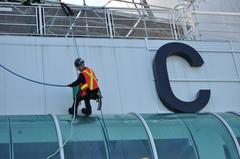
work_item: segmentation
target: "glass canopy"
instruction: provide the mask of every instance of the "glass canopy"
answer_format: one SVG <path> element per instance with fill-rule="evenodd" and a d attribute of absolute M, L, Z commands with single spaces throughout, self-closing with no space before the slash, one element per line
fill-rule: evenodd
<path fill-rule="evenodd" d="M 213 114 L 203 113 L 205 114 L 143 114 L 139 117 L 132 114 L 124 115 L 104 115 L 104 117 L 95 115 L 90 117 L 78 116 L 73 123 L 73 134 L 71 137 L 71 124 L 72 116 L 62 115 L 57 116 L 57 124 L 50 115 L 8 116 L 0 116 L 0 159 L 48 159 L 46 158 L 60 148 L 64 142 L 70 139 L 62 149 L 64 153 L 62 154 L 58 153 L 51 158 L 56 159 L 125 159 L 154 159 L 153 149 L 157 151 L 158 159 L 239 159 L 239 144 L 233 140 L 235 138 L 240 139 L 240 116 L 236 113 L 218 113 L 222 117 L 225 123 Z M 58 141 L 58 137 L 62 137 L 62 143 Z M 140 117 L 144 119 L 147 124 L 143 124 L 143 120 Z M 58 124 L 61 130 L 56 129 Z M 154 140 L 154 145 L 150 140 Z"/>

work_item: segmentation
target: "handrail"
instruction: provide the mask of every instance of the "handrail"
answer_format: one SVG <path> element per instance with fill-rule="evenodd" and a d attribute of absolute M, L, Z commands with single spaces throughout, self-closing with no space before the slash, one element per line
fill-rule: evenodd
<path fill-rule="evenodd" d="M 0 34 L 19 35 L 24 35 L 55 36 L 68 36 L 74 27 L 74 36 L 100 37 L 98 36 L 112 38 L 116 37 L 131 38 L 142 38 L 146 37 L 151 38 L 173 39 L 172 34 L 172 29 L 169 18 L 171 13 L 165 9 L 132 8 L 125 8 L 115 7 L 107 8 L 84 6 L 69 5 L 75 14 L 75 16 L 65 16 L 59 4 L 50 4 L 52 5 L 41 4 L 29 6 L 24 6 L 19 3 L 0 3 L 0 7 L 16 7 L 10 12 L 0 12 L 0 15 L 6 17 L 4 21 L 0 21 Z M 161 17 L 157 16 L 153 16 L 139 15 L 138 12 L 141 11 L 146 12 L 151 10 L 152 14 L 161 15 Z M 32 25 L 37 27 L 31 29 L 31 31 L 27 28 L 28 18 L 35 17 L 35 21 L 31 20 Z M 12 27 L 21 25 L 21 28 L 12 29 L 7 25 L 11 25 Z M 21 21 L 16 21 L 14 17 L 18 16 Z M 21 8 L 21 13 L 17 11 Z M 27 9 L 32 8 L 32 11 Z M 70 18 L 72 22 L 69 23 Z"/>
<path fill-rule="evenodd" d="M 20 3 L 8 2 L 0 2 L 0 7 L 11 8 L 0 10 L 0 16 L 5 18 L 0 19 L 0 35 L 17 35 L 52 36 L 57 36 L 61 37 L 68 36 L 73 28 L 74 32 L 74 35 L 84 37 L 99 37 L 114 38 L 143 38 L 181 40 L 219 40 L 223 41 L 223 39 L 232 40 L 236 40 L 240 38 L 240 33 L 236 28 L 240 25 L 237 21 L 240 17 L 240 13 L 226 12 L 193 11 L 185 4 L 178 5 L 172 10 L 164 8 L 135 8 L 113 7 L 80 6 L 68 4 L 75 14 L 76 15 L 70 17 L 65 15 L 61 8 L 61 5 L 57 3 L 49 4 L 33 4 L 30 6 L 25 6 Z M 30 21 L 34 27 L 29 30 L 28 22 Z M 225 16 L 230 16 L 232 17 L 224 20 Z M 218 31 L 215 27 L 221 25 Z M 151 11 L 152 16 L 147 14 L 147 13 Z M 35 20 L 28 20 L 35 17 Z M 202 16 L 206 16 L 203 18 L 197 18 Z M 69 23 L 69 19 L 71 19 L 72 23 Z M 181 8 L 176 7 L 181 5 Z M 145 14 L 138 14 L 144 12 Z M 18 17 L 16 22 L 16 17 Z"/>

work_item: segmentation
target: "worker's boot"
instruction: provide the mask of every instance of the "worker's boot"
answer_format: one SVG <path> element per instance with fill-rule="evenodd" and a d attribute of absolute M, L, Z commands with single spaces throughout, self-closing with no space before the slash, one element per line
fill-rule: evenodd
<path fill-rule="evenodd" d="M 92 114 L 91 111 L 91 109 L 83 108 L 82 109 L 82 113 L 88 116 Z"/>
<path fill-rule="evenodd" d="M 73 111 L 74 113 L 74 108 L 72 107 L 71 106 L 68 110 L 69 114 L 74 115 L 74 114 Z M 77 108 L 75 111 L 75 115 L 77 115 Z"/>

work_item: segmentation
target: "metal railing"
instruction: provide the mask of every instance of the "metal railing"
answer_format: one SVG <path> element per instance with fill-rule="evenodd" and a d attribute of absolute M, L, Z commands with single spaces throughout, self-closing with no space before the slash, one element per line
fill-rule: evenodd
<path fill-rule="evenodd" d="M 69 36 L 94 37 L 127 38 L 147 38 L 176 39 L 177 35 L 175 35 L 178 31 L 173 29 L 178 27 L 172 25 L 177 25 L 172 18 L 170 10 L 164 9 L 151 9 L 152 16 L 148 16 L 149 9 L 129 8 L 109 8 L 83 7 L 70 6 L 76 16 L 66 16 L 62 9 L 59 5 L 52 5 L 24 6 L 20 4 L 12 3 L 0 3 L 0 34 L 28 35 L 49 36 Z"/>
<path fill-rule="evenodd" d="M 197 39 L 202 40 L 208 39 L 221 40 L 233 40 L 240 39 L 240 32 L 238 28 L 240 28 L 240 13 L 208 12 L 191 11 L 191 6 L 184 3 L 178 5 L 172 10 L 160 8 L 162 9 L 130 8 L 102 8 L 83 6 L 82 7 L 70 6 L 76 16 L 66 16 L 60 5 L 49 5 L 45 4 L 28 6 L 24 6 L 18 3 L 0 2 L 0 34 L 15 35 L 46 36 L 50 36 L 65 37 L 69 36 L 84 37 L 98 37 L 121 38 L 151 38 L 164 39 L 187 40 Z M 151 11 L 151 15 L 149 15 L 149 11 Z"/>

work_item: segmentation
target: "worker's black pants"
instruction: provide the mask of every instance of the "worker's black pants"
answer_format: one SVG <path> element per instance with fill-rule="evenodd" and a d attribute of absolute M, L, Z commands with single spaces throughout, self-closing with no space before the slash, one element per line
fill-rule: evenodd
<path fill-rule="evenodd" d="M 97 90 L 89 91 L 86 93 L 88 94 L 83 97 L 82 97 L 79 92 L 78 94 L 74 100 L 73 105 L 72 103 L 72 107 L 70 107 L 68 111 L 70 112 L 68 113 L 73 115 L 74 111 L 74 106 L 76 106 L 75 111 L 75 113 L 77 116 L 78 108 L 80 101 L 84 100 L 85 104 L 85 107 L 87 108 L 82 108 L 82 110 L 81 110 L 83 114 L 87 115 L 91 115 L 92 114 L 92 110 L 90 102 L 91 99 L 95 99 L 94 100 L 98 98 L 97 91 L 98 93 L 98 88 Z"/>

